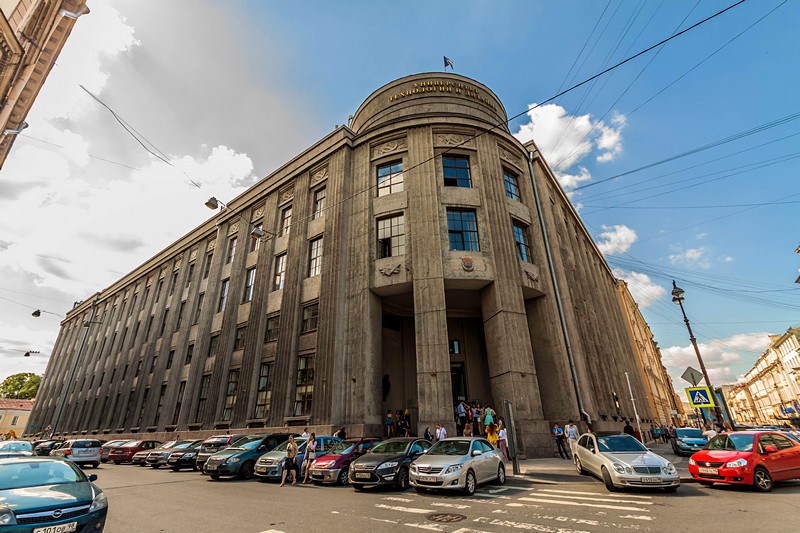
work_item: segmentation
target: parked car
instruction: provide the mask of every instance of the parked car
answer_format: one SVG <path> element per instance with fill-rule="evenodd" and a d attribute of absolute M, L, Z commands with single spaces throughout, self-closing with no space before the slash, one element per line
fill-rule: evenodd
<path fill-rule="evenodd" d="M 132 458 L 131 463 L 139 466 L 147 466 L 147 461 L 148 457 L 153 451 L 168 448 L 174 445 L 177 441 L 173 440 L 161 444 L 155 448 L 149 449 L 143 449 L 135 453 Z"/>
<path fill-rule="evenodd" d="M 115 440 L 113 441 L 109 441 L 105 443 L 101 446 L 101 462 L 104 463 L 108 462 L 108 455 L 111 449 L 117 447 L 121 446 L 130 440 Z"/>
<path fill-rule="evenodd" d="M 287 433 L 265 435 L 248 435 L 238 440 L 229 447 L 212 455 L 205 463 L 205 470 L 212 479 L 217 479 L 221 476 L 237 476 L 243 479 L 250 479 L 253 475 L 256 461 L 263 455 L 288 440 L 291 434 Z"/>
<path fill-rule="evenodd" d="M 169 456 L 167 460 L 167 465 L 174 471 L 178 471 L 184 468 L 191 468 L 196 471 L 197 470 L 196 457 L 201 445 L 203 441 L 199 440 L 185 448 L 173 451 Z"/>
<path fill-rule="evenodd" d="M 349 481 L 349 467 L 352 462 L 365 453 L 372 447 L 381 441 L 376 438 L 350 438 L 336 444 L 325 454 L 318 457 L 311 466 L 310 478 L 316 483 L 337 483 L 345 486 Z"/>
<path fill-rule="evenodd" d="M 680 478 L 674 465 L 662 457 L 650 451 L 631 435 L 623 434 L 602 436 L 587 433 L 582 435 L 579 439 L 575 456 L 575 466 L 580 474 L 590 473 L 600 478 L 610 492 L 622 487 L 662 487 L 668 492 L 675 492 L 680 484 Z"/>
<path fill-rule="evenodd" d="M 277 481 L 281 479 L 283 471 L 287 442 L 285 442 L 260 457 L 256 464 L 255 474 L 262 481 L 272 480 Z M 316 436 L 317 446 L 315 457 L 318 457 L 327 453 L 333 446 L 342 440 L 338 438 L 329 436 Z M 296 459 L 297 467 L 302 467 L 304 460 L 308 438 L 295 438 L 295 443 L 298 447 L 298 453 Z"/>
<path fill-rule="evenodd" d="M 800 478 L 800 444 L 784 435 L 777 432 L 749 431 L 720 434 L 711 439 L 703 450 L 694 454 L 689 461 L 689 472 L 700 484 L 708 486 L 718 483 L 752 485 L 757 491 L 766 492 L 771 491 L 775 481 Z"/>
<path fill-rule="evenodd" d="M 408 482 L 419 492 L 425 492 L 429 489 L 461 490 L 467 495 L 473 495 L 478 484 L 493 481 L 500 485 L 505 484 L 505 459 L 501 451 L 495 448 L 484 438 L 472 438 L 459 437 L 444 439 L 437 442 L 421 456 L 411 463 Z"/>
<path fill-rule="evenodd" d="M 10 532 L 86 532 L 101 533 L 104 529 L 108 503 L 101 489 L 92 483 L 97 479 L 96 475 L 87 476 L 74 464 L 61 458 L 39 457 L 0 458 L 0 529 Z"/>
<path fill-rule="evenodd" d="M 146 460 L 146 464 L 156 469 L 167 465 L 169 458 L 173 452 L 186 450 L 193 445 L 198 445 L 203 441 L 199 440 L 178 440 L 169 445 L 165 444 L 148 453 Z"/>
<path fill-rule="evenodd" d="M 240 439 L 243 435 L 237 434 L 231 435 L 227 434 L 225 435 L 221 435 L 213 436 L 203 441 L 196 456 L 196 467 L 201 471 L 199 472 L 204 473 L 204 464 L 211 455 L 228 447 L 233 444 L 236 440 Z"/>
<path fill-rule="evenodd" d="M 98 439 L 72 439 L 64 442 L 64 444 L 57 449 L 51 452 L 50 456 L 63 457 L 79 465 L 90 464 L 94 469 L 99 466 L 101 457 L 100 452 L 102 444 Z"/>
<path fill-rule="evenodd" d="M 409 468 L 411 461 L 419 457 L 431 447 L 431 443 L 424 439 L 409 437 L 388 439 L 371 448 L 371 450 L 351 463 L 349 471 L 349 480 L 354 489 L 361 490 L 366 486 L 385 485 L 393 485 L 402 491 L 409 487 Z"/>
<path fill-rule="evenodd" d="M 29 441 L 15 440 L 9 440 L 7 441 L 0 441 L 0 458 L 15 457 L 30 457 L 34 454 L 32 445 Z"/>
<path fill-rule="evenodd" d="M 145 450 L 151 450 L 157 448 L 161 443 L 160 441 L 150 440 L 132 440 L 123 444 L 118 447 L 112 448 L 107 458 L 115 464 L 132 461 L 134 455 L 139 452 Z"/>
<path fill-rule="evenodd" d="M 40 456 L 48 456 L 54 448 L 56 449 L 63 444 L 64 440 L 49 440 L 37 445 L 34 450 L 35 455 Z"/>
<path fill-rule="evenodd" d="M 673 451 L 676 455 L 683 456 L 688 456 L 702 449 L 708 441 L 699 429 L 693 428 L 678 428 L 674 436 L 671 441 Z"/>

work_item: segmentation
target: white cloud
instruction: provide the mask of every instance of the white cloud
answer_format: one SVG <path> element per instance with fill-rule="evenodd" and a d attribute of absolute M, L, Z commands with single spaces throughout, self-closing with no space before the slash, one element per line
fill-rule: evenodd
<path fill-rule="evenodd" d="M 665 288 L 653 282 L 647 274 L 636 272 L 628 272 L 616 268 L 612 271 L 617 278 L 625 280 L 628 284 L 629 291 L 640 308 L 646 308 L 664 296 L 667 292 Z"/>
<path fill-rule="evenodd" d="M 707 269 L 711 267 L 711 264 L 707 257 L 708 253 L 708 249 L 704 247 L 697 248 L 690 248 L 678 251 L 678 252 L 669 256 L 670 263 L 688 266 L 696 266 L 700 268 Z"/>
<path fill-rule="evenodd" d="M 579 167 L 579 174 L 570 174 L 559 172 L 555 172 L 555 176 L 562 187 L 566 192 L 577 187 L 583 183 L 591 180 L 591 173 L 584 167 Z"/>
<path fill-rule="evenodd" d="M 597 242 L 598 249 L 605 255 L 612 255 L 627 252 L 637 239 L 637 234 L 634 230 L 624 225 L 616 225 L 612 226 L 602 225 L 602 231 L 599 236 L 601 240 Z"/>
<path fill-rule="evenodd" d="M 731 256 L 722 256 L 719 258 L 722 262 L 726 263 L 730 263 L 734 261 L 734 258 Z"/>

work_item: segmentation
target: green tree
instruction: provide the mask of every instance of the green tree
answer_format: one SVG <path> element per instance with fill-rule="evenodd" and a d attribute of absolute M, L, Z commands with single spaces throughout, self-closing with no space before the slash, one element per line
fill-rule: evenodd
<path fill-rule="evenodd" d="M 41 381 L 42 377 L 33 373 L 19 373 L 7 377 L 0 385 L 0 398 L 21 399 L 33 399 L 37 394 Z"/>

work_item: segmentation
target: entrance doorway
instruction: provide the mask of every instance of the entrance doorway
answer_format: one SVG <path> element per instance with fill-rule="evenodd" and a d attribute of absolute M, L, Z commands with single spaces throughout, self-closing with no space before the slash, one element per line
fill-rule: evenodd
<path fill-rule="evenodd" d="M 461 362 L 450 362 L 451 372 L 452 397 L 454 405 L 461 401 L 466 401 L 468 397 L 467 390 L 467 384 L 465 368 L 465 363 Z"/>

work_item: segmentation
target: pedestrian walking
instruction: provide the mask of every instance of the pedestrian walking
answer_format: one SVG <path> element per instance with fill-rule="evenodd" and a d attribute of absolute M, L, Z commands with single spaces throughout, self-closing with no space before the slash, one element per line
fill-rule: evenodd
<path fill-rule="evenodd" d="M 486 428 L 491 424 L 495 423 L 495 419 L 496 413 L 492 408 L 490 404 L 487 404 L 484 410 L 484 417 L 483 421 Z"/>
<path fill-rule="evenodd" d="M 569 453 L 566 449 L 564 439 L 565 441 L 565 436 L 563 428 L 560 427 L 558 423 L 555 423 L 552 432 L 554 436 L 556 442 L 556 446 L 559 454 L 562 459 L 567 459 L 571 458 Z"/>
<path fill-rule="evenodd" d="M 292 476 L 292 480 L 291 484 L 295 485 L 299 475 L 298 466 L 296 462 L 296 458 L 298 453 L 298 448 L 291 434 L 288 439 L 281 480 L 280 487 L 285 485 L 287 475 L 291 470 Z"/>
<path fill-rule="evenodd" d="M 424 431 L 423 438 L 429 441 L 433 441 L 434 438 L 429 426 L 427 426 Z"/>
<path fill-rule="evenodd" d="M 577 444 L 579 436 L 579 430 L 572 419 L 570 419 L 567 426 L 565 431 L 570 449 L 571 455 L 574 461 L 577 449 Z"/>
<path fill-rule="evenodd" d="M 386 421 L 385 419 L 386 438 L 390 438 L 394 436 L 394 424 L 392 411 L 391 409 L 387 410 Z"/>
<path fill-rule="evenodd" d="M 635 434 L 633 426 L 632 426 L 628 420 L 625 420 L 625 425 L 623 429 L 623 433 L 627 434 L 634 437 L 635 439 Z"/>
<path fill-rule="evenodd" d="M 457 420 L 457 435 L 462 437 L 465 426 L 467 422 L 466 403 L 460 400 L 456 408 Z"/>
<path fill-rule="evenodd" d="M 473 435 L 473 427 L 471 422 L 467 423 L 465 427 L 464 426 L 463 435 L 465 437 L 472 437 Z"/>
<path fill-rule="evenodd" d="M 506 460 L 510 461 L 508 450 L 507 432 L 504 423 L 501 419 L 499 422 L 498 439 L 499 447 L 501 452 Z"/>
<path fill-rule="evenodd" d="M 405 436 L 405 430 L 403 416 L 403 411 L 399 409 L 395 412 L 394 418 L 396 430 L 396 436 Z"/>
<path fill-rule="evenodd" d="M 316 457 L 317 443 L 315 433 L 312 432 L 306 445 L 304 458 L 302 471 L 304 474 L 303 484 L 307 484 L 311 481 L 309 480 L 311 465 Z"/>
<path fill-rule="evenodd" d="M 476 411 L 476 416 L 478 424 L 476 435 L 480 436 L 484 435 L 485 428 L 483 422 L 484 410 L 482 404 L 478 403 Z"/>
<path fill-rule="evenodd" d="M 499 439 L 497 425 L 492 421 L 486 428 L 486 438 L 494 448 L 498 449 L 498 443 Z"/>

